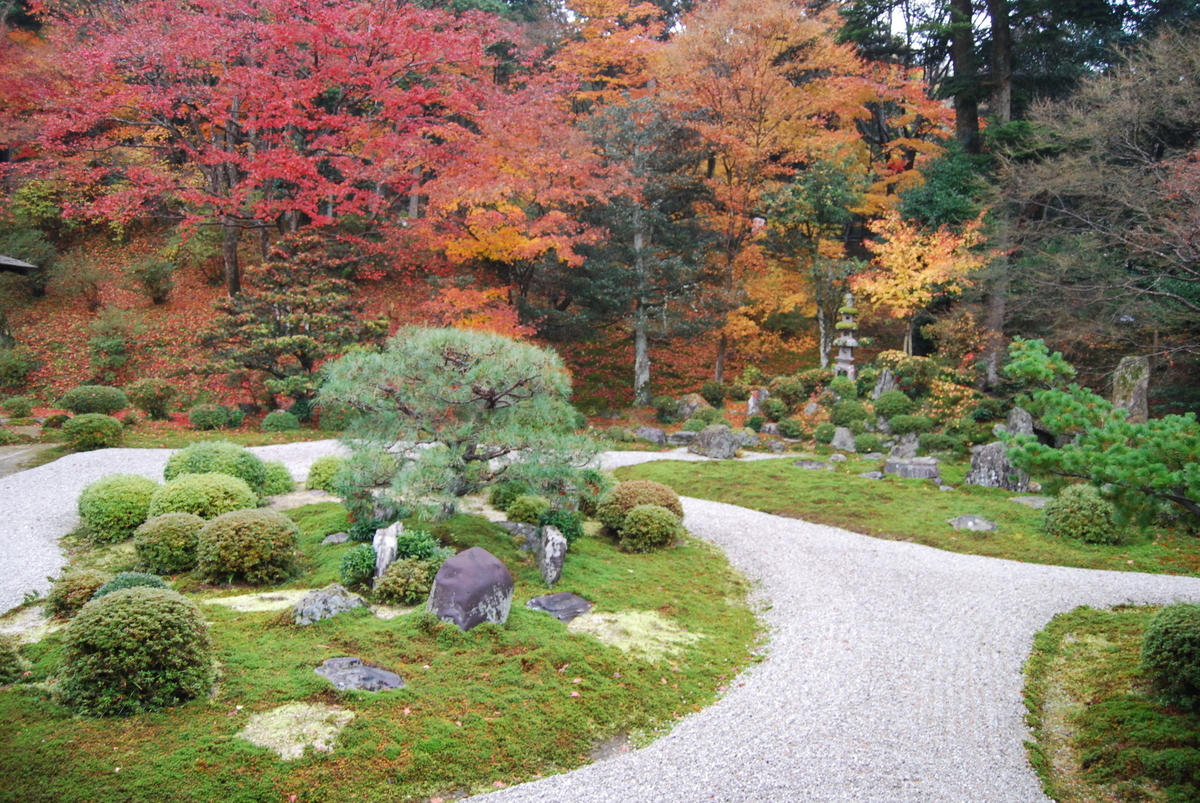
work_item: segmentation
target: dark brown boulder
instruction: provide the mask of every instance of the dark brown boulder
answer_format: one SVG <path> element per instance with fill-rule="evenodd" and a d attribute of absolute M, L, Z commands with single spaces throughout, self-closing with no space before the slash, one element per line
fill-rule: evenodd
<path fill-rule="evenodd" d="M 443 621 L 453 623 L 466 632 L 485 621 L 502 625 L 507 619 L 512 601 L 514 582 L 510 571 L 501 561 L 485 549 L 472 547 L 447 560 L 436 575 L 426 608 Z"/>

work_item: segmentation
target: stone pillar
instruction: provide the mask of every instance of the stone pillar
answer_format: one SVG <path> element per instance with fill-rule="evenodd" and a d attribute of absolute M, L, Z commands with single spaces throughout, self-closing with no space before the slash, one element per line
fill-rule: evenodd
<path fill-rule="evenodd" d="M 1129 414 L 1127 420 L 1132 423 L 1145 423 L 1148 419 L 1148 396 L 1150 372 L 1150 362 L 1147 356 L 1128 356 L 1121 359 L 1113 376 L 1113 404 L 1115 408 L 1127 410 Z"/>

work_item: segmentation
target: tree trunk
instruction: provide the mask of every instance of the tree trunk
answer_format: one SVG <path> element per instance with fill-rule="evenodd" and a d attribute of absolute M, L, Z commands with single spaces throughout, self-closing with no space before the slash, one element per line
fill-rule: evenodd
<path fill-rule="evenodd" d="M 972 20 L 972 0 L 950 0 L 950 52 L 956 87 L 954 94 L 956 139 L 968 153 L 978 153 L 980 149 L 977 91 L 977 77 L 973 61 L 974 38 Z"/>
<path fill-rule="evenodd" d="M 650 361 L 648 351 L 648 337 L 647 333 L 649 317 L 641 298 L 637 303 L 634 319 L 634 338 L 635 352 L 634 375 L 634 406 L 648 406 L 651 402 L 650 384 Z"/>
<path fill-rule="evenodd" d="M 987 0 L 988 13 L 991 20 L 992 43 L 991 58 L 991 80 L 993 87 L 991 106 L 991 115 L 1003 124 L 1011 120 L 1012 90 L 1012 41 L 1009 14 L 1009 0 Z"/>
<path fill-rule="evenodd" d="M 829 361 L 830 339 L 828 335 L 828 326 L 823 308 L 818 305 L 817 310 L 818 336 L 818 347 L 819 351 L 820 367 L 824 369 L 828 368 Z"/>
<path fill-rule="evenodd" d="M 228 216 L 222 216 L 221 221 L 223 233 L 222 252 L 228 295 L 234 296 L 240 293 L 240 272 L 238 260 L 238 246 L 240 230 L 234 221 Z"/>
<path fill-rule="evenodd" d="M 907 320 L 903 343 L 903 350 L 906 355 L 913 356 L 913 343 L 915 323 L 915 316 Z"/>
<path fill-rule="evenodd" d="M 408 204 L 408 219 L 416 219 L 419 214 L 419 207 L 421 180 L 421 168 L 416 166 L 413 170 L 414 179 L 410 189 Z"/>
<path fill-rule="evenodd" d="M 723 382 L 726 362 L 729 344 L 728 337 L 725 333 L 722 333 L 719 340 L 717 354 L 714 369 L 714 380 L 717 382 Z"/>

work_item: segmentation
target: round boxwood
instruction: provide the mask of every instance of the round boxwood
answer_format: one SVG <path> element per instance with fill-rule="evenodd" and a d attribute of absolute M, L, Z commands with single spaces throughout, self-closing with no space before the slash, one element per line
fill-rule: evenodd
<path fill-rule="evenodd" d="M 377 555 L 373 546 L 369 544 L 360 544 L 350 549 L 343 555 L 339 565 L 339 575 L 342 585 L 348 588 L 355 588 L 369 585 L 373 577 L 377 563 Z"/>
<path fill-rule="evenodd" d="M 93 596 L 93 599 L 98 599 L 120 590 L 143 587 L 152 588 L 169 588 L 166 582 L 158 575 L 141 572 L 121 572 L 98 589 Z"/>
<path fill-rule="evenodd" d="M 550 509 L 543 512 L 536 523 L 541 527 L 552 526 L 558 529 L 564 536 L 570 545 L 583 536 L 582 522 L 579 514 L 572 511 L 556 509 Z"/>
<path fill-rule="evenodd" d="M 1044 527 L 1049 534 L 1062 538 L 1075 538 L 1091 544 L 1119 544 L 1122 533 L 1113 520 L 1115 511 L 1112 503 L 1102 497 L 1097 489 L 1090 485 L 1083 484 L 1069 486 L 1048 502 L 1044 509 Z"/>
<path fill-rule="evenodd" d="M 238 444 L 226 441 L 207 441 L 192 444 L 171 454 L 164 469 L 164 479 L 169 480 L 188 474 L 220 473 L 240 478 L 256 493 L 261 492 L 267 481 L 267 468 L 259 457 Z"/>
<path fill-rule="evenodd" d="M 831 443 L 836 433 L 836 427 L 830 423 L 826 422 L 818 425 L 814 430 L 814 440 L 818 443 L 827 445 Z"/>
<path fill-rule="evenodd" d="M 172 590 L 140 587 L 118 591 L 87 604 L 67 629 L 63 642 L 63 662 L 57 692 L 59 700 L 82 715 L 107 716 L 158 710 L 208 694 L 213 680 L 211 647 L 204 619 L 195 604 Z"/>
<path fill-rule="evenodd" d="M 306 483 L 306 488 L 323 490 L 332 494 L 336 494 L 334 481 L 338 473 L 346 464 L 346 458 L 335 455 L 325 455 L 314 460 L 310 467 Z"/>
<path fill-rule="evenodd" d="M 509 521 L 536 524 L 542 514 L 550 509 L 550 502 L 544 497 L 536 495 L 526 494 L 515 499 L 507 508 L 506 514 Z"/>
<path fill-rule="evenodd" d="M 660 505 L 642 504 L 634 507 L 626 514 L 618 538 L 618 547 L 625 552 L 647 552 L 670 546 L 679 538 L 683 531 L 682 525 L 674 512 Z"/>
<path fill-rule="evenodd" d="M 58 399 L 58 406 L 78 415 L 83 414 L 110 414 L 126 408 L 130 403 L 126 394 L 118 388 L 98 385 L 81 385 L 67 391 Z"/>
<path fill-rule="evenodd" d="M 378 581 L 374 590 L 375 598 L 381 602 L 406 605 L 418 603 L 427 597 L 432 585 L 434 574 L 429 563 L 413 558 L 403 558 L 393 562 Z"/>
<path fill-rule="evenodd" d="M 89 484 L 81 493 L 78 502 L 78 512 L 86 529 L 89 539 L 95 543 L 116 543 L 131 537 L 136 529 L 148 518 L 151 497 L 161 486 L 152 480 L 139 475 L 117 474 L 108 476 Z"/>
<path fill-rule="evenodd" d="M 287 575 L 294 565 L 299 533 L 297 525 L 283 513 L 265 509 L 238 510 L 218 516 L 205 524 L 200 533 L 197 552 L 198 558 L 197 567 L 201 574 L 210 580 L 220 582 L 239 580 L 257 584 L 275 581 Z"/>
<path fill-rule="evenodd" d="M 850 426 L 851 422 L 861 421 L 867 418 L 868 414 L 863 404 L 855 400 L 844 400 L 834 404 L 830 411 L 830 422 L 837 426 Z"/>
<path fill-rule="evenodd" d="M 146 520 L 134 533 L 134 547 L 140 563 L 157 573 L 172 574 L 191 570 L 195 566 L 198 537 L 204 523 L 203 519 L 191 513 L 169 513 Z"/>
<path fill-rule="evenodd" d="M 635 480 L 618 483 L 604 498 L 598 506 L 596 516 L 610 530 L 620 532 L 626 515 L 635 507 L 641 505 L 658 505 L 671 511 L 680 520 L 683 516 L 682 505 L 676 492 L 668 486 L 654 481 Z"/>
<path fill-rule="evenodd" d="M 176 389 L 171 383 L 164 379 L 153 377 L 149 377 L 138 380 L 127 387 L 125 391 L 132 404 L 154 420 L 165 420 L 169 418 L 169 406 L 176 393 Z"/>
<path fill-rule="evenodd" d="M 892 431 L 895 435 L 902 435 L 916 433 L 926 433 L 931 431 L 932 427 L 932 420 L 926 416 L 916 415 L 898 415 L 889 420 Z"/>
<path fill-rule="evenodd" d="M 281 461 L 264 461 L 266 477 L 262 492 L 262 496 L 272 496 L 290 493 L 295 489 L 295 482 L 286 465 Z"/>
<path fill-rule="evenodd" d="M 1158 690 L 1166 703 L 1200 714 L 1200 604 L 1180 603 L 1162 608 L 1152 617 L 1145 631 L 1141 648 L 1141 669 Z"/>
<path fill-rule="evenodd" d="M 300 419 L 294 414 L 290 412 L 280 410 L 276 410 L 267 414 L 260 425 L 263 432 L 275 432 L 292 431 L 300 429 Z"/>
<path fill-rule="evenodd" d="M 148 516 L 153 517 L 169 513 L 191 513 L 207 520 L 228 512 L 257 507 L 257 497 L 244 480 L 230 475 L 218 473 L 185 474 L 170 481 L 156 490 L 150 501 Z"/>
<path fill-rule="evenodd" d="M 96 570 L 77 570 L 65 574 L 54 580 L 45 601 L 45 610 L 56 618 L 71 618 L 88 602 L 92 599 L 96 591 L 111 579 L 113 575 Z"/>
<path fill-rule="evenodd" d="M 62 430 L 70 447 L 77 451 L 85 451 L 119 446 L 124 433 L 123 425 L 119 420 L 107 415 L 96 413 L 88 413 L 75 416 L 63 424 Z"/>
<path fill-rule="evenodd" d="M 193 428 L 200 430 L 213 430 L 227 426 L 230 420 L 229 411 L 224 405 L 212 404 L 201 404 L 193 407 L 189 410 L 188 417 Z"/>
<path fill-rule="evenodd" d="M 785 438 L 792 439 L 802 439 L 806 434 L 806 429 L 801 421 L 795 418 L 783 418 L 778 423 L 778 430 L 780 435 Z"/>
<path fill-rule="evenodd" d="M 13 683 L 21 677 L 24 672 L 24 666 L 19 654 L 15 641 L 7 636 L 0 636 L 0 685 L 5 685 Z"/>
<path fill-rule="evenodd" d="M 882 440 L 876 435 L 872 433 L 864 433 L 855 436 L 855 449 L 857 453 L 863 454 L 881 451 L 883 447 Z"/>
<path fill-rule="evenodd" d="M 874 409 L 876 414 L 888 420 L 899 415 L 907 415 L 912 413 L 916 405 L 902 390 L 894 389 L 883 392 L 874 402 Z"/>

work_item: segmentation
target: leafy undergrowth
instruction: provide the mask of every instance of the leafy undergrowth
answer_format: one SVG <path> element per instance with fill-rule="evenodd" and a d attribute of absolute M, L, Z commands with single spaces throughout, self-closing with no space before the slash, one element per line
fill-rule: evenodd
<path fill-rule="evenodd" d="M 530 557 L 515 550 L 509 535 L 480 517 L 460 516 L 430 528 L 458 548 L 479 544 L 508 564 L 516 580 L 513 609 L 505 627 L 482 625 L 466 634 L 419 613 L 384 621 L 365 612 L 344 614 L 303 629 L 281 623 L 278 612 L 242 612 L 205 604 L 221 673 L 215 697 L 159 713 L 112 720 L 78 719 L 51 701 L 44 686 L 19 686 L 0 693 L 0 801 L 71 803 L 89 801 L 319 801 L 410 801 L 494 788 L 583 765 L 597 744 L 623 734 L 649 735 L 710 702 L 751 658 L 758 625 L 746 602 L 747 586 L 717 551 L 696 539 L 661 554 L 621 554 L 604 538 L 589 535 L 574 544 L 556 591 L 572 591 L 596 602 L 596 612 L 655 611 L 702 639 L 657 665 L 568 630 L 552 616 L 524 608 L 526 600 L 547 592 Z M 331 754 L 310 752 L 290 763 L 237 737 L 251 716 L 294 701 L 340 705 L 356 713 Z M 354 544 L 321 545 L 321 538 L 348 525 L 342 507 L 324 503 L 290 512 L 303 530 L 304 574 L 286 585 L 312 588 L 335 580 L 341 556 Z M 338 691 L 312 671 L 325 658 L 350 654 L 400 673 L 408 686 L 379 694 Z M 52 681 L 61 644 L 59 634 L 25 649 L 37 681 Z M 252 591 L 247 588 L 214 588 L 186 575 L 173 583 L 197 600 Z M 117 553 L 106 564 L 114 570 L 133 557 Z"/>
<path fill-rule="evenodd" d="M 1141 638 L 1155 608 L 1129 607 L 1101 610 L 1083 607 L 1057 617 L 1036 637 L 1034 650 L 1026 666 L 1026 703 L 1035 740 L 1028 744 L 1031 760 L 1041 777 L 1047 794 L 1061 803 L 1088 803 L 1095 801 L 1190 803 L 1200 799 L 1200 716 L 1155 704 L 1138 669 Z"/>
<path fill-rule="evenodd" d="M 861 478 L 856 474 L 879 469 L 882 461 L 849 460 L 837 471 L 809 471 L 792 466 L 789 459 L 748 462 L 694 462 L 659 461 L 617 470 L 618 478 L 655 480 L 672 486 L 678 493 L 827 525 L 882 538 L 911 541 L 950 551 L 1050 565 L 1153 573 L 1200 574 L 1200 539 L 1164 532 L 1131 532 L 1127 542 L 1118 546 L 1089 545 L 1075 540 L 1051 538 L 1042 528 L 1042 513 L 1009 500 L 1018 493 L 961 484 L 967 466 L 944 462 L 941 474 L 956 490 L 943 492 L 929 482 L 886 477 L 880 481 Z M 999 524 L 993 532 L 955 531 L 946 520 L 968 514 L 977 514 Z"/>

